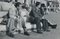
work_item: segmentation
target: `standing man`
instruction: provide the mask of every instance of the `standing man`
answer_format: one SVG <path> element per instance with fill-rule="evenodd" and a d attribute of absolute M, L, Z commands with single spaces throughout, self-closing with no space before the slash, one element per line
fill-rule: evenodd
<path fill-rule="evenodd" d="M 19 4 L 21 3 L 17 2 L 15 5 L 15 6 L 17 9 L 18 14 L 17 12 L 18 18 L 19 23 L 18 21 L 19 25 L 18 27 L 21 28 L 23 28 L 24 32 L 24 35 L 28 35 L 29 37 L 29 33 L 28 33 L 25 25 L 26 23 L 26 19 L 29 13 L 27 12 L 29 11 L 27 11 L 25 6 Z"/>
<path fill-rule="evenodd" d="M 7 30 L 6 34 L 11 37 L 14 37 L 14 30 L 16 27 L 15 23 L 16 21 L 16 17 L 17 19 L 16 14 L 16 9 L 13 3 L 12 4 L 12 0 L 10 0 L 9 3 L 10 5 L 11 3 L 11 5 L 8 11 L 9 19 L 8 17 L 7 27 L 6 25 Z"/>

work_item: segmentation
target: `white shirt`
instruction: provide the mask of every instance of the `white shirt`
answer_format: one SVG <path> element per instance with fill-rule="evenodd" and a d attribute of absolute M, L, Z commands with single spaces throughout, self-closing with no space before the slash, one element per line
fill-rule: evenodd
<path fill-rule="evenodd" d="M 15 19 L 16 17 L 16 9 L 14 5 L 12 4 L 10 8 L 9 9 L 9 15 L 10 17 Z"/>

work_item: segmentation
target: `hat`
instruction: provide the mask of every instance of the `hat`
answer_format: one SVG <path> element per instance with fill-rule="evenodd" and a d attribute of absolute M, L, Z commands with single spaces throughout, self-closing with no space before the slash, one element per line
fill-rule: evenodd
<path fill-rule="evenodd" d="M 22 3 L 18 2 L 16 4 L 15 2 L 15 7 L 17 7 Z"/>
<path fill-rule="evenodd" d="M 45 7 L 45 4 L 41 4 L 41 7 Z"/>
<path fill-rule="evenodd" d="M 36 6 L 38 6 L 40 3 L 41 2 L 36 2 Z"/>

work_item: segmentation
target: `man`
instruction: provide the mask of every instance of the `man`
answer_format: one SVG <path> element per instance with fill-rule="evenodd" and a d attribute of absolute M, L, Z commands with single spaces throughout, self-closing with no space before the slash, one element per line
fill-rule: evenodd
<path fill-rule="evenodd" d="M 7 30 L 6 34 L 11 37 L 14 37 L 14 31 L 15 33 L 14 28 L 15 30 L 17 23 L 15 26 L 16 18 L 17 18 L 16 15 L 16 9 L 13 3 L 12 4 L 12 0 L 9 1 L 9 2 L 11 5 L 8 11 L 9 19 L 8 17 L 7 27 L 6 25 Z"/>
<path fill-rule="evenodd" d="M 29 37 L 29 33 L 28 33 L 25 25 L 26 19 L 26 15 L 27 17 L 29 13 L 27 12 L 29 11 L 27 11 L 25 6 L 19 4 L 19 3 L 18 1 L 15 5 L 15 7 L 16 7 L 18 11 L 17 10 L 18 14 L 17 12 L 18 18 L 19 23 L 18 21 L 19 25 L 19 28 L 23 28 L 24 32 L 24 35 L 28 35 Z"/>
<path fill-rule="evenodd" d="M 35 6 L 32 8 L 32 12 L 31 10 L 30 16 L 34 18 L 34 19 L 35 20 L 30 23 L 35 23 L 36 25 L 37 33 L 41 33 L 42 34 L 41 28 L 41 24 L 40 24 L 42 17 L 42 15 L 39 8 L 40 8 L 40 2 L 36 2 Z"/>
<path fill-rule="evenodd" d="M 43 19 L 45 14 L 46 14 L 46 8 L 45 4 L 41 4 L 40 10 L 42 15 L 43 15 L 42 20 L 43 26 L 43 30 L 46 31 L 50 31 L 48 30 L 49 28 L 48 23 L 46 21 L 48 20 Z"/>
<path fill-rule="evenodd" d="M 44 13 L 44 14 L 42 18 L 43 30 L 46 31 L 50 31 L 49 28 L 50 25 L 53 29 L 54 26 L 55 29 L 57 25 L 53 25 L 49 22 L 48 21 L 44 16 L 45 15 L 47 14 L 46 9 L 46 8 L 45 4 L 41 4 L 41 7 L 40 8 L 42 13 Z M 43 10 L 43 11 L 42 12 L 42 10 Z"/>

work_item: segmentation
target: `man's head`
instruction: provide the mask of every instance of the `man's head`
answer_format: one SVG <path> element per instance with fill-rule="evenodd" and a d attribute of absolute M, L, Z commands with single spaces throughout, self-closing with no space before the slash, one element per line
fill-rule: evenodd
<path fill-rule="evenodd" d="M 44 3 L 42 3 L 41 5 L 41 9 L 42 7 L 44 11 L 46 11 L 46 7 Z"/>
<path fill-rule="evenodd" d="M 15 0 L 15 2 L 18 2 L 18 0 Z"/>
<path fill-rule="evenodd" d="M 18 2 L 14 4 L 16 5 L 15 6 L 16 8 L 20 6 L 20 4 L 22 3 Z"/>
<path fill-rule="evenodd" d="M 35 6 L 39 8 L 40 8 L 40 2 L 36 2 Z"/>
<path fill-rule="evenodd" d="M 35 6 L 36 5 L 37 7 L 40 3 L 41 2 L 36 2 Z"/>
<path fill-rule="evenodd" d="M 42 2 L 41 7 L 46 7 L 44 3 L 43 4 Z"/>

